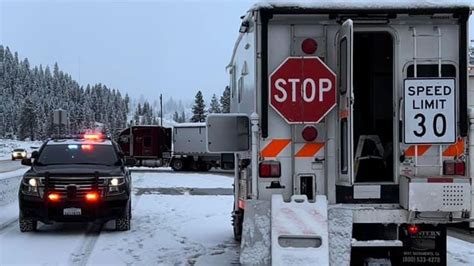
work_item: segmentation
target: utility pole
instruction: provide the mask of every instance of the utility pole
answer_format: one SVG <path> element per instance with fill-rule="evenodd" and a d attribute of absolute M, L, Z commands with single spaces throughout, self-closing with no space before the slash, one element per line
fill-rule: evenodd
<path fill-rule="evenodd" d="M 163 111 L 162 98 L 162 94 L 160 94 L 160 126 L 163 127 Z"/>

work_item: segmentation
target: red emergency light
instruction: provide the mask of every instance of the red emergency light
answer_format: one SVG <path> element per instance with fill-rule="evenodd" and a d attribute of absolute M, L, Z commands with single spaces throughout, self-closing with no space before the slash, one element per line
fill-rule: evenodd
<path fill-rule="evenodd" d="M 309 142 L 313 141 L 317 138 L 318 134 L 318 133 L 317 129 L 313 126 L 307 126 L 303 129 L 302 134 L 302 136 L 305 141 Z"/>
<path fill-rule="evenodd" d="M 82 144 L 81 147 L 81 149 L 85 151 L 89 151 L 93 150 L 93 145 L 87 144 Z"/>
<path fill-rule="evenodd" d="M 311 38 L 308 38 L 302 41 L 301 47 L 302 51 L 306 54 L 313 54 L 317 51 L 318 45 L 318 44 L 315 40 Z"/>
<path fill-rule="evenodd" d="M 99 194 L 96 192 L 88 192 L 85 196 L 86 201 L 91 203 L 96 202 L 97 202 L 99 198 Z"/>
<path fill-rule="evenodd" d="M 56 202 L 60 200 L 60 195 L 56 193 L 50 193 L 48 196 L 49 201 L 54 202 Z"/>
<path fill-rule="evenodd" d="M 98 140 L 103 138 L 103 135 L 100 133 L 86 133 L 88 134 L 84 134 L 83 138 L 87 140 Z"/>

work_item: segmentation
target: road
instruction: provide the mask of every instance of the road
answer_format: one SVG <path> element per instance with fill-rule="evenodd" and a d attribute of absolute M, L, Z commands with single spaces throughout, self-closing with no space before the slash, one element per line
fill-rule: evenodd
<path fill-rule="evenodd" d="M 132 231 L 119 232 L 113 231 L 114 225 L 112 221 L 102 226 L 91 223 L 40 225 L 38 231 L 31 233 L 21 233 L 18 228 L 18 214 L 17 201 L 0 207 L 0 265 L 15 264 L 66 264 L 79 265 L 107 263 L 117 265 L 131 264 L 150 265 L 227 265 L 238 264 L 238 245 L 233 241 L 230 219 L 233 201 L 232 195 L 232 178 L 223 175 L 211 174 L 176 173 L 165 171 L 151 173 L 133 173 L 134 194 L 132 200 Z"/>
<path fill-rule="evenodd" d="M 4 173 L 14 171 L 23 168 L 27 169 L 26 168 L 25 166 L 21 165 L 21 160 L 14 160 L 16 161 L 8 160 L 0 160 L 0 173 Z"/>
<path fill-rule="evenodd" d="M 114 226 L 113 221 L 102 225 L 91 223 L 39 225 L 38 232 L 20 233 L 18 226 L 18 204 L 15 197 L 7 204 L 0 205 L 0 265 L 21 264 L 97 265 L 102 264 L 125 265 L 133 264 L 142 265 L 238 265 L 239 245 L 233 240 L 230 216 L 233 202 L 232 191 L 233 178 L 226 174 L 210 173 L 179 173 L 166 170 L 156 169 L 152 171 L 134 171 L 132 175 L 133 181 L 132 214 L 132 230 L 125 232 L 117 232 L 113 230 Z M 448 265 L 469 265 L 474 259 L 474 245 L 449 236 L 448 241 Z"/>

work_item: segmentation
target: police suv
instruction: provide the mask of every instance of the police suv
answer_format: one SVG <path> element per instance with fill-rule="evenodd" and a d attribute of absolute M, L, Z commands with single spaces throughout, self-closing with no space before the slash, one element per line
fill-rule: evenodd
<path fill-rule="evenodd" d="M 57 222 L 104 221 L 115 220 L 116 230 L 122 231 L 130 230 L 131 210 L 131 177 L 126 167 L 135 163 L 134 159 L 125 158 L 116 143 L 100 134 L 86 134 L 79 138 L 67 138 L 53 139 L 46 141 L 38 151 L 32 153 L 31 158 L 21 160 L 22 164 L 32 166 L 23 176 L 19 192 L 19 227 L 22 232 L 36 231 L 38 221 L 45 223 Z"/>

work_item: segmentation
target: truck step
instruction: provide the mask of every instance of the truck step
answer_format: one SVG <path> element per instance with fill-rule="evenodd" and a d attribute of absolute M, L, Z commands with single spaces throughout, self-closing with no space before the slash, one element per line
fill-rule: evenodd
<path fill-rule="evenodd" d="M 284 202 L 282 195 L 272 195 L 271 212 L 271 251 L 272 265 L 329 265 L 328 220 L 327 200 L 325 196 L 317 196 L 315 202 L 309 202 L 306 195 L 293 195 L 290 202 Z"/>

